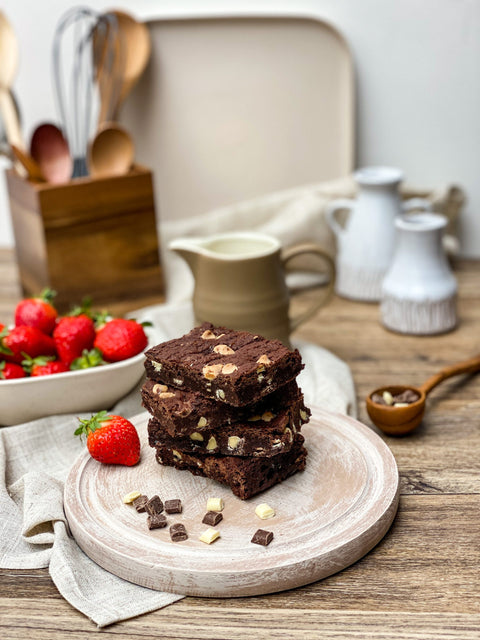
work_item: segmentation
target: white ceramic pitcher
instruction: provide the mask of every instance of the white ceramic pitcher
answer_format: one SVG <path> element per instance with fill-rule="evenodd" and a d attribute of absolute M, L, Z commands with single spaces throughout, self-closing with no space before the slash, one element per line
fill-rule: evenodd
<path fill-rule="evenodd" d="M 442 333 L 454 329 L 457 323 L 456 306 L 457 284 L 447 259 L 442 243 L 442 236 L 447 223 L 446 217 L 432 213 L 424 213 L 397 218 L 396 225 L 398 232 L 397 241 L 392 263 L 385 277 L 382 289 L 381 316 L 383 324 L 389 329 L 403 333 L 424 335 Z"/>
<path fill-rule="evenodd" d="M 340 295 L 351 299 L 365 301 L 380 301 L 382 281 L 391 262 L 395 244 L 395 218 L 403 212 L 414 209 L 431 210 L 431 204 L 427 200 L 415 198 L 402 203 L 399 194 L 399 186 L 404 176 L 399 169 L 387 167 L 371 167 L 358 170 L 353 176 L 359 186 L 357 200 L 345 199 L 334 200 L 326 206 L 326 219 L 337 239 L 337 259 L 336 264 L 337 274 L 335 290 Z M 348 218 L 344 227 L 340 226 L 335 214 L 342 209 L 349 210 Z"/>

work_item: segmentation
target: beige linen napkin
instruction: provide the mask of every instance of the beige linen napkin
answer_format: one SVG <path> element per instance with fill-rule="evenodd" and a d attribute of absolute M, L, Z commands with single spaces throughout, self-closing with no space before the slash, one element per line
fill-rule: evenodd
<path fill-rule="evenodd" d="M 48 567 L 53 581 L 62 595 L 70 604 L 90 618 L 100 627 L 166 606 L 184 596 L 158 592 L 129 583 L 105 571 L 88 558 L 69 535 L 63 508 L 63 483 L 74 460 L 84 448 L 80 440 L 72 435 L 78 421 L 75 416 L 66 415 L 49 417 L 18 426 L 0 429 L 0 567 L 12 569 Z M 355 398 L 353 382 L 348 366 L 326 350 L 308 343 L 298 343 L 306 366 L 298 380 L 304 390 L 307 403 L 317 403 L 331 410 L 355 415 Z M 180 305 L 168 305 L 152 307 L 138 311 L 134 315 L 140 320 L 148 319 L 156 325 L 151 340 L 157 342 L 179 336 L 194 325 L 191 304 L 185 303 Z M 139 386 L 113 408 L 113 412 L 130 417 L 141 412 Z"/>

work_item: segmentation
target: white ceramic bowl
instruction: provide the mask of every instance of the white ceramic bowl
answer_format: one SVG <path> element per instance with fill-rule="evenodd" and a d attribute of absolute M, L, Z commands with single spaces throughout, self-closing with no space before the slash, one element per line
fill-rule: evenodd
<path fill-rule="evenodd" d="M 145 357 L 143 352 L 133 357 L 119 362 L 93 368 L 50 375 L 0 381 L 0 425 L 5 426 L 22 423 L 50 415 L 108 410 L 119 400 L 136 386 L 144 372 L 143 364 Z"/>

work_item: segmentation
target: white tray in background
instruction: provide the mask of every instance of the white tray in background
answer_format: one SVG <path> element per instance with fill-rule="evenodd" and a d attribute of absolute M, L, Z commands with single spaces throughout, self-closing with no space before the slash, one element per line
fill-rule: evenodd
<path fill-rule="evenodd" d="M 345 176 L 352 170 L 354 157 L 354 74 L 351 56 L 345 40 L 332 26 L 316 18 L 284 16 L 254 16 L 250 17 L 190 17 L 153 20 L 148 22 L 152 38 L 152 58 L 144 74 L 124 106 L 121 119 L 135 137 L 138 161 L 154 169 L 157 212 L 163 221 L 203 214 L 212 209 L 267 193 Z"/>

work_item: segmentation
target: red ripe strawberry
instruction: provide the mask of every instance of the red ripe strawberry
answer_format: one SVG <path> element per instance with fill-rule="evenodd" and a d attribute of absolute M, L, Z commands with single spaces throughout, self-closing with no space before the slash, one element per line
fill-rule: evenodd
<path fill-rule="evenodd" d="M 90 350 L 93 346 L 95 338 L 95 329 L 93 320 L 84 314 L 76 316 L 66 316 L 59 321 L 53 333 L 53 335 L 60 360 L 69 367 L 73 360 L 81 356 L 84 350 Z"/>
<path fill-rule="evenodd" d="M 54 355 L 56 352 L 55 343 L 53 339 L 34 327 L 26 326 L 15 327 L 9 331 L 5 328 L 0 335 L 0 352 L 6 361 L 20 364 L 26 355 L 33 358 L 42 355 Z"/>
<path fill-rule="evenodd" d="M 63 362 L 56 360 L 54 356 L 40 356 L 36 358 L 27 358 L 22 363 L 23 367 L 28 371 L 32 377 L 35 377 L 54 374 L 69 371 L 69 369 Z"/>
<path fill-rule="evenodd" d="M 13 379 L 26 377 L 26 373 L 20 365 L 14 363 L 4 362 L 6 361 L 0 363 L 0 380 L 7 379 Z"/>
<path fill-rule="evenodd" d="M 51 335 L 55 327 L 57 316 L 57 312 L 51 303 L 56 294 L 53 290 L 45 289 L 38 298 L 31 298 L 25 299 L 18 303 L 15 310 L 15 326 L 32 326 L 49 335 Z"/>
<path fill-rule="evenodd" d="M 129 466 L 135 465 L 140 460 L 140 443 L 137 431 L 132 423 L 123 417 L 115 415 L 108 415 L 106 411 L 101 411 L 87 420 L 80 420 L 80 426 L 75 430 L 75 435 L 87 435 L 87 448 L 91 456 L 96 460 L 105 464 L 119 464 Z"/>
<path fill-rule="evenodd" d="M 113 319 L 98 330 L 94 344 L 94 346 L 100 350 L 105 360 L 112 362 L 124 360 L 140 353 L 147 345 L 148 340 L 142 325 L 133 320 L 125 319 Z"/>

